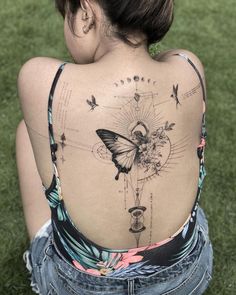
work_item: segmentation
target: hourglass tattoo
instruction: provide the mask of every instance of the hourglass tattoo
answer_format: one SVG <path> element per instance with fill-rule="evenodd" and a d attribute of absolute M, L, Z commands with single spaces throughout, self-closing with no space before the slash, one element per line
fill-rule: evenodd
<path fill-rule="evenodd" d="M 133 78 L 136 87 L 132 96 L 115 96 L 120 105 L 119 109 L 111 111 L 113 128 L 105 129 L 97 129 L 96 132 L 101 142 L 95 145 L 102 160 L 111 161 L 117 170 L 116 174 L 113 176 L 116 181 L 120 180 L 122 174 L 124 178 L 124 195 L 134 199 L 134 206 L 128 209 L 130 216 L 130 226 L 129 231 L 134 235 L 138 247 L 141 234 L 146 229 L 145 220 L 145 213 L 148 209 L 142 205 L 142 197 L 147 198 L 145 188 L 146 184 L 154 178 L 160 176 L 162 172 L 167 172 L 175 166 L 183 155 L 188 138 L 186 137 L 174 144 L 171 140 L 171 133 L 176 127 L 176 123 L 164 119 L 155 102 L 158 95 L 159 94 L 151 91 L 143 92 L 138 89 L 138 82 L 145 82 L 137 76 Z M 176 102 L 176 106 L 180 103 L 178 97 L 178 83 L 173 89 L 173 97 Z M 123 79 L 121 85 L 125 84 Z M 150 83 L 150 78 L 146 83 Z M 156 197 L 152 193 L 152 198 Z M 126 82 L 130 83 L 129 78 Z"/>

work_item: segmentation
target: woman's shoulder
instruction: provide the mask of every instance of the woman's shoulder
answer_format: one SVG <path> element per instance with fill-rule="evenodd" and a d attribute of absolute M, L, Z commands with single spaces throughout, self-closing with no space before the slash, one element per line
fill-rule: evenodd
<path fill-rule="evenodd" d="M 43 57 L 36 57 L 31 59 L 24 63 L 19 72 L 18 77 L 17 83 L 18 89 L 18 94 L 22 111 L 25 118 L 26 119 L 39 108 L 45 106 L 46 100 L 48 96 L 53 80 L 57 71 L 59 66 L 64 62 L 58 59 Z"/>
<path fill-rule="evenodd" d="M 199 57 L 194 53 L 191 51 L 184 49 L 171 49 L 167 50 L 157 53 L 153 58 L 159 61 L 168 61 L 173 58 L 176 58 L 177 55 L 182 55 L 187 57 L 194 62 L 201 64 L 201 66 L 203 66 L 201 61 Z"/>
<path fill-rule="evenodd" d="M 171 65 L 173 66 L 181 64 L 183 65 L 187 61 L 191 62 L 200 73 L 203 74 L 204 72 L 204 67 L 202 62 L 198 56 L 194 53 L 188 50 L 184 49 L 172 49 L 168 50 L 160 52 L 152 58 L 160 62 L 165 62 L 173 64 Z"/>
<path fill-rule="evenodd" d="M 24 63 L 19 72 L 18 79 L 18 89 L 20 100 L 25 100 L 33 94 L 39 93 L 45 89 L 49 89 L 48 88 L 52 82 L 56 72 L 58 68 L 63 61 L 57 59 L 44 57 L 36 57 L 31 59 Z"/>
<path fill-rule="evenodd" d="M 45 109 L 48 102 L 49 92 L 53 82 L 56 73 L 59 67 L 64 61 L 52 58 L 40 57 L 36 57 L 31 59 L 24 63 L 19 72 L 18 77 L 18 95 L 23 116 L 25 121 L 28 125 L 32 125 L 32 128 L 37 129 L 38 133 L 45 134 L 46 130 L 42 130 L 41 121 L 47 119 Z"/>
<path fill-rule="evenodd" d="M 24 78 L 32 78 L 32 73 L 34 76 L 37 72 L 38 74 L 42 73 L 46 73 L 50 74 L 51 71 L 53 71 L 53 67 L 57 67 L 59 65 L 63 63 L 64 62 L 60 60 L 55 58 L 45 57 L 33 57 L 24 63 L 21 67 L 19 73 L 18 80 Z"/>
<path fill-rule="evenodd" d="M 54 65 L 59 65 L 57 64 L 63 63 L 63 61 L 55 58 L 49 57 L 33 57 L 24 63 L 20 69 L 19 74 L 19 75 L 23 73 L 27 70 L 32 70 L 30 71 L 40 68 L 38 67 L 43 68 L 41 67 L 45 68 L 46 66 L 46 68 L 50 67 Z"/>
<path fill-rule="evenodd" d="M 190 86 L 200 82 L 202 87 L 204 88 L 206 94 L 206 84 L 204 68 L 203 64 L 199 57 L 194 53 L 188 50 L 184 49 L 170 49 L 157 54 L 153 57 L 156 61 L 160 62 L 164 62 L 170 65 L 172 70 L 178 78 L 182 77 L 186 85 Z"/>

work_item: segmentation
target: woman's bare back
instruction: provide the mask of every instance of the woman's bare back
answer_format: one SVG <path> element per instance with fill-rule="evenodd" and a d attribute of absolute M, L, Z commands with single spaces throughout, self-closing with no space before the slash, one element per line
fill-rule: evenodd
<path fill-rule="evenodd" d="M 168 55 L 168 59 L 164 58 L 158 61 L 152 60 L 144 64 L 139 63 L 116 65 L 104 67 L 95 64 L 85 65 L 66 64 L 57 84 L 53 100 L 53 126 L 55 138 L 58 144 L 57 161 L 63 196 L 69 214 L 77 227 L 87 238 L 104 247 L 119 249 L 137 247 L 137 241 L 140 247 L 165 239 L 177 231 L 185 221 L 190 213 L 196 197 L 198 187 L 199 165 L 197 150 L 200 140 L 203 106 L 203 97 L 199 79 L 189 64 L 177 56 Z M 21 102 L 39 173 L 45 186 L 49 188 L 52 178 L 52 167 L 48 136 L 47 111 L 48 95 L 55 70 L 61 62 L 54 60 L 38 60 L 31 63 L 38 63 L 38 78 L 32 78 L 29 98 Z"/>

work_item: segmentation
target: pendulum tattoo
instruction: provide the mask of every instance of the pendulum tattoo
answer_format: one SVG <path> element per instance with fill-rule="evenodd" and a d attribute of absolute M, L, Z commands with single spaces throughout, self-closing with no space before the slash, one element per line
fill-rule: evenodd
<path fill-rule="evenodd" d="M 152 230 L 153 215 L 153 195 L 151 192 L 150 197 L 150 228 L 149 241 L 149 245 L 153 244 L 152 243 L 152 232 L 153 228 Z"/>
<path fill-rule="evenodd" d="M 65 143 L 66 139 L 66 138 L 64 133 L 63 133 L 60 138 L 61 138 L 61 142 L 60 143 L 63 150 L 66 145 Z"/>
<path fill-rule="evenodd" d="M 65 143 L 66 139 L 65 133 L 64 133 L 60 136 L 61 142 L 60 140 L 60 144 L 62 148 L 62 154 L 61 158 L 60 158 L 63 164 L 64 164 L 65 160 L 64 155 L 64 149 L 66 145 Z"/>

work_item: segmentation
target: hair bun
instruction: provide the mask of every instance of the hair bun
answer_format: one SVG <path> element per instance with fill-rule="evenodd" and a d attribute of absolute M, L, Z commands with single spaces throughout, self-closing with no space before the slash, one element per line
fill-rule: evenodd
<path fill-rule="evenodd" d="M 147 37 L 148 45 L 153 43 L 158 42 L 163 38 L 168 31 L 172 23 L 173 19 L 173 0 L 97 0 L 104 10 L 105 14 L 111 22 L 112 25 L 116 25 L 120 31 L 118 34 L 123 34 L 135 32 L 140 32 L 144 33 Z"/>

